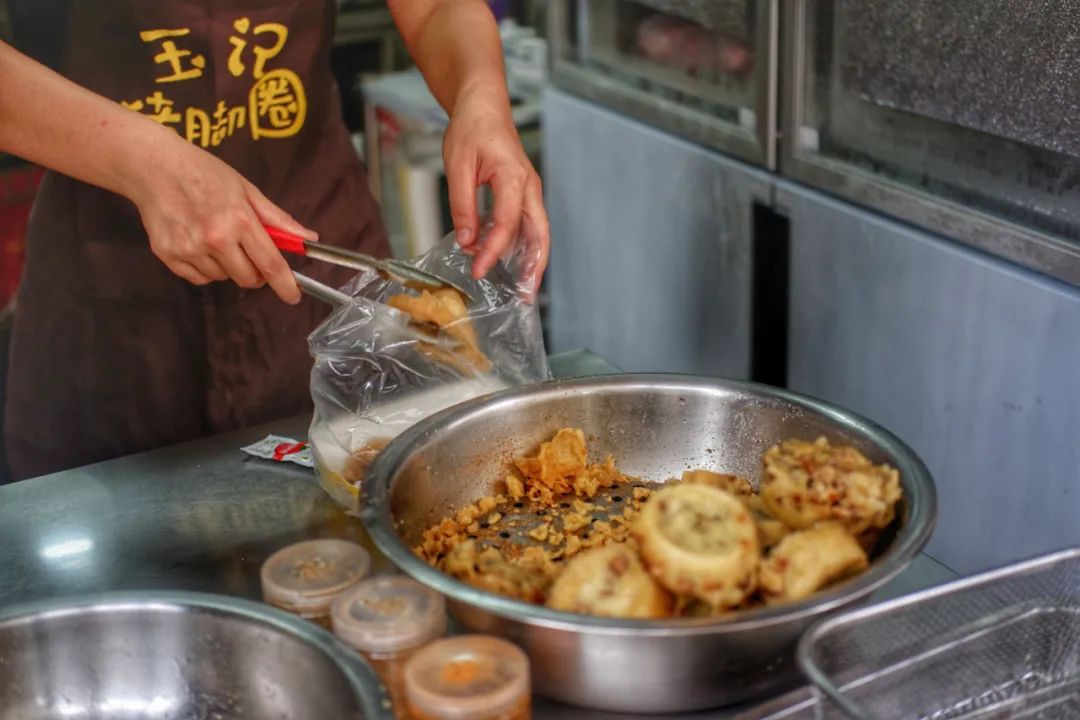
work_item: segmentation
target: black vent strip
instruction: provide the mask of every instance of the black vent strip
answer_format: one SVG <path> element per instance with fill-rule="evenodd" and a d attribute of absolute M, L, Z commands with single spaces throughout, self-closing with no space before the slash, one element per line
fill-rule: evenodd
<path fill-rule="evenodd" d="M 790 226 L 788 218 L 767 206 L 755 203 L 753 210 L 752 324 L 751 329 L 751 380 L 779 387 L 787 387 L 789 311 Z"/>

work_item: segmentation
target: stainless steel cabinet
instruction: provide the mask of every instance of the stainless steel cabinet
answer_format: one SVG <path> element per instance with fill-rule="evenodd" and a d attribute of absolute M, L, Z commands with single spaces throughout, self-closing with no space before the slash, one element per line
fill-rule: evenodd
<path fill-rule="evenodd" d="M 545 95 L 543 138 L 545 186 L 552 233 L 550 284 L 549 335 L 553 351 L 587 346 L 626 371 L 676 371 L 744 378 L 749 374 L 751 304 L 750 300 L 752 207 L 756 198 L 768 201 L 772 177 L 556 90 Z"/>
<path fill-rule="evenodd" d="M 783 22 L 784 77 L 781 170 L 784 175 L 879 210 L 1067 282 L 1080 284 L 1080 125 L 1077 118 L 1076 76 L 1080 73 L 1080 46 L 1075 42 L 1077 3 L 1054 0 L 906 0 L 785 0 Z"/>
<path fill-rule="evenodd" d="M 548 31 L 554 85 L 702 144 L 769 168 L 776 166 L 777 49 L 779 0 L 550 0 Z"/>
<path fill-rule="evenodd" d="M 777 201 L 788 210 L 792 229 L 789 372 L 790 386 L 864 414 L 902 436 L 926 461 L 939 485 L 941 516 L 928 552 L 962 574 L 1080 541 L 1080 290 L 782 181 Z"/>

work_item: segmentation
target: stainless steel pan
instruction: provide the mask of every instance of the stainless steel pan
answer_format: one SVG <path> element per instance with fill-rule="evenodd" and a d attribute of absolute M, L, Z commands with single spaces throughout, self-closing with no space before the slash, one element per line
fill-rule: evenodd
<path fill-rule="evenodd" d="M 865 419 L 813 399 L 756 384 L 678 376 L 622 375 L 518 388 L 464 403 L 420 422 L 391 443 L 369 468 L 362 517 L 376 545 L 405 572 L 446 595 L 457 620 L 469 629 L 501 635 L 523 644 L 533 661 L 535 690 L 561 701 L 597 709 L 627 712 L 687 711 L 746 701 L 774 692 L 797 680 L 793 651 L 800 636 L 814 621 L 860 602 L 903 570 L 920 551 L 932 532 L 936 510 L 935 488 L 927 469 L 910 448 L 887 431 Z M 611 452 L 623 472 L 660 482 L 697 467 L 734 472 L 757 481 L 763 451 L 776 442 L 793 437 L 813 439 L 820 435 L 858 447 L 874 461 L 892 463 L 900 472 L 905 496 L 890 541 L 866 573 L 801 603 L 708 620 L 631 621 L 570 615 L 489 594 L 449 578 L 415 557 L 411 551 L 424 528 L 452 510 L 488 494 L 504 476 L 510 459 L 532 451 L 561 427 L 583 427 L 597 460 Z"/>

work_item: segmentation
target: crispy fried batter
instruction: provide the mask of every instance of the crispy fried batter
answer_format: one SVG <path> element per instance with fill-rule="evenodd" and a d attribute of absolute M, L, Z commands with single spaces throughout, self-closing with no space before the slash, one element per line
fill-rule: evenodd
<path fill-rule="evenodd" d="M 696 470 L 686 471 L 682 474 L 681 482 L 685 484 L 693 484 L 710 486 L 730 493 L 740 497 L 752 496 L 754 492 L 752 485 L 748 480 L 733 474 L 719 473 L 700 469 Z"/>
<path fill-rule="evenodd" d="M 523 480 L 524 494 L 530 501 L 542 507 L 553 506 L 559 496 L 571 494 L 585 498 L 594 498 L 600 489 L 613 487 L 629 480 L 615 467 L 614 458 L 609 455 L 602 464 L 589 465 L 584 433 L 579 429 L 562 429 L 550 440 L 541 445 L 536 455 L 515 460 L 515 465 Z M 513 495 L 515 483 L 507 478 L 508 489 Z"/>
<path fill-rule="evenodd" d="M 516 501 L 521 499 L 525 493 L 524 483 L 514 475 L 507 475 L 505 482 L 507 488 L 507 492 L 511 499 Z"/>
<path fill-rule="evenodd" d="M 735 495 L 708 485 L 686 485 L 673 483 L 656 493 L 646 504 L 634 525 L 633 534 L 639 545 L 645 565 L 661 584 L 672 592 L 693 596 L 715 607 L 724 608 L 741 604 L 756 588 L 760 548 L 756 529 L 747 510 Z"/>
<path fill-rule="evenodd" d="M 580 475 L 587 472 L 587 449 L 583 432 L 575 429 L 561 429 L 550 441 L 543 443 L 535 456 L 522 458 L 515 461 L 515 465 L 522 475 L 527 489 L 534 487 L 543 487 L 555 494 L 566 494 L 572 492 L 574 480 Z"/>
<path fill-rule="evenodd" d="M 480 549 L 476 542 L 469 540 L 455 547 L 440 564 L 440 569 L 447 574 L 480 589 L 532 603 L 543 603 L 554 573 L 554 567 L 529 551 L 538 548 L 527 548 L 526 553 L 518 563 L 509 562 L 496 548 Z"/>
<path fill-rule="evenodd" d="M 532 456 L 514 460 L 514 471 L 505 478 L 506 494 L 486 497 L 427 528 L 414 552 L 433 566 L 476 587 L 526 601 L 574 611 L 632 617 L 660 617 L 654 613 L 690 617 L 718 616 L 757 605 L 797 600 L 838 579 L 865 569 L 868 560 L 865 552 L 892 518 L 900 494 L 897 471 L 885 466 L 875 467 L 853 448 L 832 448 L 823 440 L 813 443 L 789 441 L 766 453 L 763 495 L 756 494 L 748 481 L 737 476 L 701 470 L 684 472 L 681 483 L 668 483 L 661 492 L 620 472 L 610 456 L 602 463 L 590 465 L 583 431 L 563 428 Z M 580 581 L 572 582 L 569 567 L 590 568 L 599 553 L 632 557 L 653 574 L 649 582 L 661 588 L 663 603 L 642 582 L 625 583 L 598 565 L 590 571 L 576 570 Z M 805 510 L 807 492 L 822 487 L 837 496 L 824 505 L 833 521 L 802 528 L 795 523 L 811 522 L 806 513 L 776 512 L 770 501 Z M 549 600 L 560 583 L 564 588 L 561 600 Z M 678 494 L 682 508 L 671 508 L 670 501 Z M 788 503 L 798 493 L 804 499 Z M 670 506 L 660 511 L 658 501 Z"/>
<path fill-rule="evenodd" d="M 764 472 L 761 495 L 767 510 L 776 518 L 793 529 L 806 529 L 819 522 L 833 520 L 841 523 L 855 536 L 871 529 L 887 527 L 895 517 L 895 506 L 901 496 L 898 470 L 885 465 L 875 466 L 855 448 L 844 446 L 833 446 L 823 437 L 812 443 L 799 440 L 789 440 L 769 449 L 763 457 Z"/>
<path fill-rule="evenodd" d="M 761 564 L 760 583 L 769 604 L 799 600 L 836 581 L 863 571 L 868 565 L 867 556 L 857 542 L 840 523 L 823 523 L 811 529 L 795 531 L 785 537 Z"/>
<path fill-rule="evenodd" d="M 442 332 L 458 343 L 452 351 L 433 344 L 420 343 L 421 350 L 435 361 L 451 366 L 467 375 L 489 372 L 492 366 L 490 361 L 479 348 L 477 334 L 467 316 L 468 312 L 464 299 L 458 291 L 449 288 L 432 291 L 422 290 L 419 295 L 404 294 L 392 296 L 386 301 L 389 306 L 407 313 L 418 328 L 433 333 Z"/>
<path fill-rule="evenodd" d="M 574 558 L 556 580 L 551 589 L 547 603 L 553 609 L 600 616 L 634 618 L 659 618 L 668 616 L 672 608 L 672 599 L 651 577 L 634 551 L 622 545 L 612 545 L 601 548 L 592 549 Z"/>
<path fill-rule="evenodd" d="M 744 504 L 749 510 L 758 530 L 759 540 L 763 549 L 769 549 L 776 545 L 791 531 L 789 527 L 770 515 L 765 508 L 760 496 L 755 495 L 744 499 Z"/>

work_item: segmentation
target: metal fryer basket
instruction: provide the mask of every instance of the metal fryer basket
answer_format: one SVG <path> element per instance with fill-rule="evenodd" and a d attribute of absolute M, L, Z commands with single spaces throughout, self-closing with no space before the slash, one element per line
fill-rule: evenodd
<path fill-rule="evenodd" d="M 820 693 L 819 719 L 848 718 L 863 720 L 999 720 L 1010 718 L 1053 720 L 1080 717 L 1080 547 L 1044 556 L 827 620 L 811 629 L 800 642 L 797 661 Z"/>

